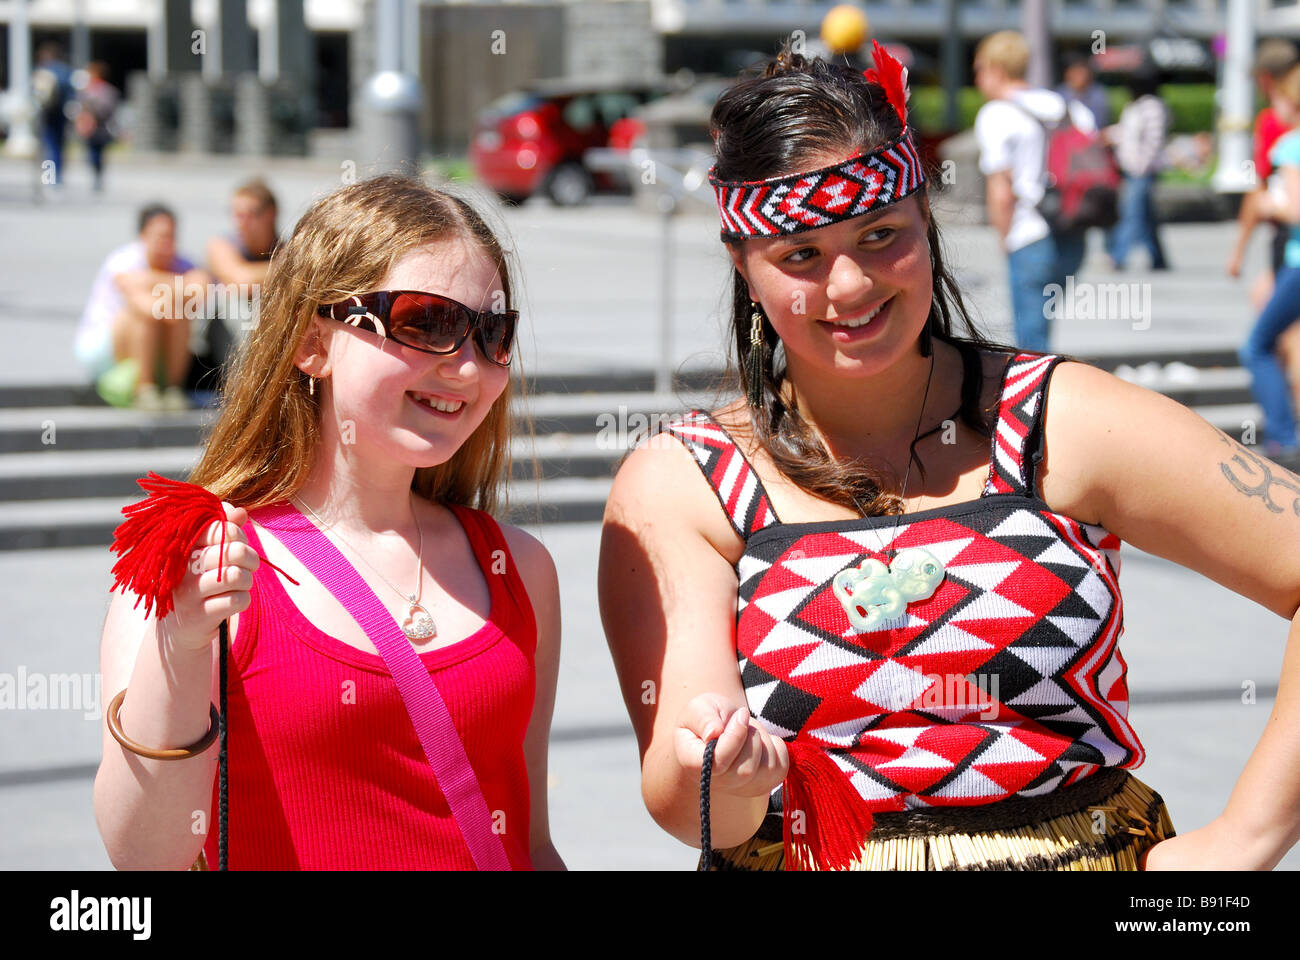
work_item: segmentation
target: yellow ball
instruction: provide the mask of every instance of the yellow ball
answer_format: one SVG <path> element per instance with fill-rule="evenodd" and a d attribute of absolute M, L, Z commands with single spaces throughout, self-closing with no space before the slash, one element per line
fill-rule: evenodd
<path fill-rule="evenodd" d="M 868 36 L 868 18 L 862 10 L 855 6 L 847 4 L 841 4 L 832 8 L 824 18 L 821 27 L 821 38 L 833 55 L 852 53 L 861 48 Z"/>

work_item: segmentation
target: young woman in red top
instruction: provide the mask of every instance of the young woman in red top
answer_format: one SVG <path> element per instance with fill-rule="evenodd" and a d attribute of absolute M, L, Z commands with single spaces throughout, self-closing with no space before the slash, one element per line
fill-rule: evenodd
<path fill-rule="evenodd" d="M 602 619 L 641 752 L 642 794 L 653 819 L 685 844 L 701 845 L 701 779 L 707 744 L 714 739 L 709 812 L 716 866 L 886 869 L 1082 869 L 1273 868 L 1300 836 L 1300 480 L 1226 436 L 1183 405 L 1081 362 L 999 347 L 978 336 L 947 266 L 907 122 L 901 67 L 877 49 L 874 76 L 787 50 L 772 64 L 726 89 L 713 109 L 714 183 L 733 282 L 732 335 L 747 397 L 683 417 L 627 455 L 607 502 L 599 572 Z M 1127 723 L 1117 565 L 1120 540 L 1190 567 L 1290 620 L 1290 643 L 1270 720 L 1219 817 L 1174 835 L 1159 797 L 1140 784 L 1140 811 L 1106 799 L 1132 787 L 1143 752 Z M 1036 826 L 1071 820 L 1070 843 Z"/>
<path fill-rule="evenodd" d="M 123 733 L 156 750 L 194 744 L 208 727 L 209 705 L 218 701 L 218 624 L 229 617 L 229 867 L 283 869 L 472 869 L 476 863 L 436 779 L 391 674 L 344 597 L 335 597 L 277 536 L 276 514 L 314 523 L 400 624 L 436 685 L 475 775 L 511 869 L 564 869 L 548 835 L 547 748 L 559 653 L 558 583 L 551 556 L 534 537 L 492 518 L 509 462 L 513 301 L 510 262 L 490 228 L 465 201 L 409 177 L 380 176 L 341 188 L 315 203 L 271 262 L 259 317 L 230 372 L 223 409 L 190 480 L 221 498 L 225 512 L 225 576 L 217 580 L 222 525 L 212 524 L 166 618 L 145 618 L 126 593 L 113 597 L 104 630 L 101 665 L 107 689 L 129 692 L 118 713 Z M 176 762 L 145 759 L 106 735 L 95 791 L 95 814 L 111 860 L 119 868 L 186 868 L 203 850 L 215 868 L 215 748 Z"/>

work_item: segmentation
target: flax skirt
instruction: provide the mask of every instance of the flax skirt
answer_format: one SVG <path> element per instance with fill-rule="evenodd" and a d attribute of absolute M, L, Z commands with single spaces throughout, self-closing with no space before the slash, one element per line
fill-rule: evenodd
<path fill-rule="evenodd" d="M 984 805 L 922 809 L 874 815 L 874 827 L 853 870 L 900 870 L 1137 871 L 1140 855 L 1160 841 L 1176 834 L 1161 796 L 1123 768 L 1104 768 L 1089 777 L 1041 797 L 1015 797 Z M 784 857 L 778 817 L 770 815 L 754 837 L 737 847 L 712 851 L 712 870 L 782 870 Z"/>

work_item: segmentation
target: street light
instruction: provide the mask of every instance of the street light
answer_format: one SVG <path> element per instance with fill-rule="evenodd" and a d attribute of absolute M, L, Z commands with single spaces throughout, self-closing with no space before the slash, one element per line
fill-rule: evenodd
<path fill-rule="evenodd" d="M 624 171 L 634 178 L 647 169 L 654 171 L 651 179 L 645 182 L 656 190 L 656 208 L 661 215 L 660 302 L 659 355 L 655 371 L 654 388 L 657 394 L 665 395 L 673 393 L 673 266 L 675 255 L 672 222 L 684 201 L 701 198 L 701 188 L 707 184 L 707 172 L 712 162 L 712 156 L 704 151 L 687 148 L 649 150 L 642 148 L 623 150 L 592 148 L 583 153 L 583 162 L 589 169 L 610 172 Z M 712 202 L 711 193 L 706 202 Z"/>
<path fill-rule="evenodd" d="M 1228 0 L 1225 60 L 1223 65 L 1218 124 L 1218 161 L 1214 181 L 1215 189 L 1223 193 L 1244 193 L 1256 188 L 1256 176 L 1251 159 L 1250 131 L 1253 116 L 1254 96 L 1251 68 L 1255 36 L 1253 0 Z"/>

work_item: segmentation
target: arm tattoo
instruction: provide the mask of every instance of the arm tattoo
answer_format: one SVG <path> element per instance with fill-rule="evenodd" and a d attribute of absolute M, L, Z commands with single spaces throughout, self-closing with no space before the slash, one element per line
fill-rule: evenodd
<path fill-rule="evenodd" d="M 1286 508 L 1273 499 L 1273 488 L 1276 484 L 1283 489 L 1279 494 L 1283 500 L 1290 499 L 1290 511 L 1300 517 L 1300 477 L 1261 457 L 1234 441 L 1217 428 L 1213 428 L 1217 436 L 1233 451 L 1230 461 L 1219 463 L 1223 474 L 1236 489 L 1247 496 L 1260 498 L 1272 513 L 1284 512 Z"/>

